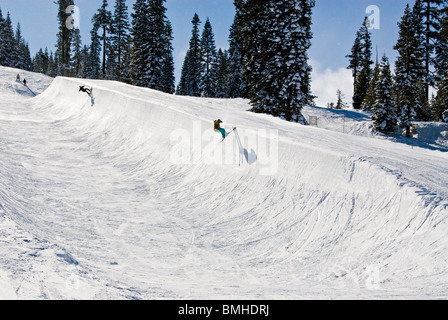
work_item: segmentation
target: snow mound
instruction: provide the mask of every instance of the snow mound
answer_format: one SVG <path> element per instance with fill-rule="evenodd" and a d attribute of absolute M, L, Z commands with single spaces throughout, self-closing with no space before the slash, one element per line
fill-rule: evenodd
<path fill-rule="evenodd" d="M 0 222 L 0 231 L 13 223 L 46 250 L 37 251 L 36 256 L 14 256 L 16 264 L 0 259 L 0 283 L 7 285 L 4 294 L 13 298 L 26 296 L 16 287 L 21 280 L 34 290 L 32 296 L 145 299 L 180 298 L 282 298 L 447 297 L 448 245 L 447 207 L 448 185 L 447 154 L 439 151 L 409 146 L 391 141 L 351 135 L 290 123 L 265 115 L 249 113 L 247 101 L 179 97 L 115 82 L 84 80 L 57 77 L 43 94 L 15 105 L 21 119 L 9 117 L 4 103 L 0 104 L 0 147 L 2 170 L 0 174 L 0 215 L 6 222 Z M 220 135 L 213 131 L 213 120 L 221 118 L 226 130 L 238 129 L 220 144 Z M 30 274 L 43 280 L 39 283 L 19 271 L 22 263 L 34 266 L 33 259 L 38 267 Z M 92 96 L 77 91 L 81 84 L 93 88 Z M 10 230 L 6 248 L 18 245 Z M 0 248 L 1 256 L 13 257 L 13 252 Z M 32 243 L 20 241 L 20 245 L 27 250 L 33 249 Z M 324 120 L 331 126 L 331 118 L 323 116 Z"/>
<path fill-rule="evenodd" d="M 39 94 L 43 91 L 50 85 L 53 80 L 53 78 L 44 75 L 8 67 L 0 67 L 0 91 L 2 92 L 2 96 L 4 95 L 17 96 L 30 97 L 34 97 Z M 26 87 L 23 83 L 24 78 L 27 82 Z M 20 77 L 20 81 L 17 80 L 17 75 L 21 76 Z"/>
<path fill-rule="evenodd" d="M 314 125 L 320 128 L 328 130 L 347 134 L 379 139 L 383 139 L 415 146 L 448 152 L 448 124 L 440 122 L 413 122 L 416 131 L 412 140 L 404 137 L 398 127 L 395 134 L 383 134 L 375 131 L 371 121 L 372 114 L 367 111 L 348 109 L 339 110 L 314 106 L 307 106 L 303 108 L 302 112 L 307 120 L 314 116 L 318 122 Z"/>
<path fill-rule="evenodd" d="M 302 111 L 303 115 L 308 119 L 311 117 L 317 117 L 317 122 L 316 126 L 323 129 L 354 135 L 369 137 L 375 136 L 371 119 L 371 115 L 367 112 L 350 109 L 340 110 L 314 106 L 305 106 Z"/>

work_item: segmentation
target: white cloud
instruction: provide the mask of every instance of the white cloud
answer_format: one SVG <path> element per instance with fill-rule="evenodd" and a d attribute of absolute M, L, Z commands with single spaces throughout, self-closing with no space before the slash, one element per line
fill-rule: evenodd
<path fill-rule="evenodd" d="M 314 95 L 318 97 L 315 99 L 316 105 L 324 107 L 330 102 L 336 103 L 337 100 L 336 93 L 339 88 L 342 92 L 345 97 L 344 100 L 346 104 L 351 106 L 353 93 L 353 79 L 351 70 L 345 68 L 341 68 L 334 70 L 330 68 L 322 68 L 319 62 L 310 60 L 310 65 L 313 67 L 311 87 L 313 96 Z"/>

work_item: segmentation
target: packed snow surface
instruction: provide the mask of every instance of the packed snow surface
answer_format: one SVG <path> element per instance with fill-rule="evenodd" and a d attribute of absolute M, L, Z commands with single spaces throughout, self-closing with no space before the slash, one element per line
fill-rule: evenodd
<path fill-rule="evenodd" d="M 318 126 L 302 126 L 266 115 L 248 112 L 248 102 L 242 99 L 226 100 L 175 96 L 114 82 L 49 77 L 1 67 L 0 76 L 0 299 L 269 299 L 448 298 L 448 155 L 445 142 L 446 128 L 441 124 L 425 124 L 412 143 L 399 137 L 391 138 L 373 134 L 368 116 L 362 112 L 329 110 L 315 107 L 304 108 L 304 115 L 318 115 Z M 237 127 L 224 141 L 213 130 L 213 121 L 219 118 L 227 131 Z M 94 89 L 91 97 L 77 89 L 83 84 Z M 15 81 L 18 72 L 27 79 L 28 88 Z"/>

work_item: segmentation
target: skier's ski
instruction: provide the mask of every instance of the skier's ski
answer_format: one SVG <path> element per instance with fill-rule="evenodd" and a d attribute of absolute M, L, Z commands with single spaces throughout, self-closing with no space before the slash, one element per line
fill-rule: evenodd
<path fill-rule="evenodd" d="M 235 127 L 232 129 L 233 130 L 226 134 L 226 136 L 219 142 L 221 143 L 233 132 L 238 128 Z"/>

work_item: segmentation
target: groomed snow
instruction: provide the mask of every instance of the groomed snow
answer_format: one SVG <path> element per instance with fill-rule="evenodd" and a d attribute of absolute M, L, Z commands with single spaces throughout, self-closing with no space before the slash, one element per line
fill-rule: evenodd
<path fill-rule="evenodd" d="M 346 111 L 346 123 L 341 122 L 340 113 L 320 108 L 305 108 L 304 115 L 319 115 L 319 127 L 297 125 L 266 115 L 247 112 L 250 107 L 245 99 L 226 100 L 180 97 L 114 82 L 47 77 L 19 71 L 26 77 L 30 91 L 14 80 L 19 70 L 0 67 L 0 299 L 281 299 L 448 298 L 448 153 L 444 150 L 443 125 L 424 124 L 427 131 L 440 132 L 430 142 L 416 139 L 413 147 L 400 138 L 388 138 L 372 134 L 367 115 Z M 221 118 L 227 130 L 239 128 L 223 142 L 213 130 L 213 120 Z M 93 98 L 77 91 L 82 83 L 93 88 Z"/>

